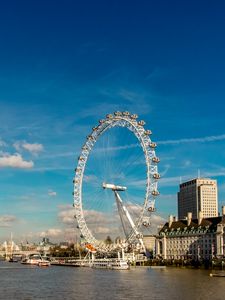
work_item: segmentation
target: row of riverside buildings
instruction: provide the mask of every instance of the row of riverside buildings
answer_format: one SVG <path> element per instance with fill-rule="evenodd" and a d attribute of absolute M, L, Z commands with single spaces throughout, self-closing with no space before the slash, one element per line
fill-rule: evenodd
<path fill-rule="evenodd" d="M 178 259 L 187 260 L 185 259 L 198 260 L 212 260 L 215 258 L 223 258 L 225 254 L 225 207 L 222 207 L 221 215 L 218 211 L 218 199 L 217 184 L 216 180 L 204 178 L 197 178 L 181 184 L 178 194 L 178 218 L 169 215 L 169 220 L 162 226 L 157 235 L 155 241 L 155 257 L 169 260 Z"/>

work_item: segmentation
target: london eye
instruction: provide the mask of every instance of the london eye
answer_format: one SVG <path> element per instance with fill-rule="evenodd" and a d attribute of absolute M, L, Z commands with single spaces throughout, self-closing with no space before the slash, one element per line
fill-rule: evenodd
<path fill-rule="evenodd" d="M 82 147 L 75 170 L 73 195 L 74 199 L 75 217 L 77 223 L 77 227 L 80 231 L 81 237 L 90 249 L 102 252 L 109 252 L 118 249 L 128 249 L 129 247 L 135 249 L 145 250 L 143 239 L 143 231 L 147 228 L 151 228 L 151 215 L 155 210 L 155 200 L 159 193 L 157 187 L 157 183 L 160 176 L 158 172 L 158 167 L 159 159 L 156 155 L 155 149 L 157 145 L 151 139 L 151 130 L 145 128 L 145 122 L 142 120 L 138 120 L 138 115 L 127 112 L 120 112 L 118 111 L 113 114 L 109 114 L 103 119 L 99 120 L 98 124 L 93 128 Z M 107 241 L 103 237 L 104 235 L 113 236 L 114 238 Z"/>

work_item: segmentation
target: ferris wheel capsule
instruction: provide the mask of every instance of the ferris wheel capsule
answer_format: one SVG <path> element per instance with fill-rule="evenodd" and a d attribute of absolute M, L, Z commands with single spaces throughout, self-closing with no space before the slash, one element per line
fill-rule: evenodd
<path fill-rule="evenodd" d="M 106 120 L 102 119 L 100 120 L 99 121 L 100 125 L 101 124 L 105 123 L 105 121 Z"/>
<path fill-rule="evenodd" d="M 81 156 L 77 158 L 79 159 L 77 160 L 84 161 L 85 161 L 85 158 Z"/>
<path fill-rule="evenodd" d="M 92 140 L 93 142 L 94 138 L 91 134 L 87 136 L 87 140 Z"/>
<path fill-rule="evenodd" d="M 131 117 L 133 119 L 137 119 L 138 117 L 138 115 L 136 114 L 132 114 Z"/>
<path fill-rule="evenodd" d="M 146 227 L 147 227 L 151 225 L 151 223 L 146 221 L 143 221 L 142 225 Z"/>
<path fill-rule="evenodd" d="M 153 157 L 152 160 L 154 163 L 159 163 L 160 161 L 161 160 L 157 157 Z"/>
<path fill-rule="evenodd" d="M 152 206 L 149 206 L 147 210 L 150 212 L 154 212 L 155 210 L 156 209 Z"/>
<path fill-rule="evenodd" d="M 151 130 L 147 130 L 143 133 L 146 135 L 151 135 L 152 133 L 152 131 Z"/>
<path fill-rule="evenodd" d="M 121 116 L 123 114 L 119 111 L 117 111 L 113 113 L 115 114 L 113 115 L 117 116 Z"/>
<path fill-rule="evenodd" d="M 131 114 L 127 111 L 126 111 L 122 113 L 124 116 L 129 116 Z"/>
<path fill-rule="evenodd" d="M 143 126 L 146 124 L 145 121 L 141 120 L 139 122 L 138 120 L 138 125 Z"/>
<path fill-rule="evenodd" d="M 143 217 L 143 221 L 142 225 L 146 227 L 150 226 L 150 217 Z"/>
<path fill-rule="evenodd" d="M 140 233 L 139 232 L 136 236 L 137 239 L 139 239 L 143 238 L 143 235 Z"/>
<path fill-rule="evenodd" d="M 149 145 L 151 148 L 156 148 L 157 146 L 158 145 L 154 142 L 150 142 Z"/>
<path fill-rule="evenodd" d="M 160 174 L 159 173 L 155 173 L 154 175 L 153 173 L 153 177 L 156 179 L 160 179 Z"/>
<path fill-rule="evenodd" d="M 112 114 L 108 114 L 107 113 L 106 118 L 111 119 L 113 118 L 113 115 Z"/>
<path fill-rule="evenodd" d="M 159 195 L 159 191 L 155 190 L 153 190 L 152 193 L 153 196 L 158 196 Z"/>

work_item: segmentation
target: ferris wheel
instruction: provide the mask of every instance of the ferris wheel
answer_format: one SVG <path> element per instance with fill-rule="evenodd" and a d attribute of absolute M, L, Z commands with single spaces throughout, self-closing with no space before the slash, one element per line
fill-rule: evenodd
<path fill-rule="evenodd" d="M 155 199 L 159 194 L 157 187 L 157 182 L 160 177 L 157 166 L 160 161 L 155 152 L 156 143 L 151 141 L 150 136 L 152 132 L 144 128 L 145 122 L 142 120 L 138 120 L 138 115 L 127 112 L 120 112 L 118 111 L 113 114 L 108 114 L 105 119 L 100 119 L 98 125 L 92 128 L 91 134 L 87 136 L 86 141 L 82 148 L 75 171 L 73 196 L 74 198 L 75 218 L 82 237 L 87 244 L 89 248 L 102 252 L 108 252 L 119 248 L 136 247 L 140 249 L 145 249 L 143 241 L 142 229 L 150 226 L 150 219 L 151 213 L 155 211 Z M 125 238 L 116 242 L 108 244 L 101 239 L 97 238 L 93 229 L 95 225 L 90 225 L 87 220 L 93 212 L 93 209 L 88 211 L 84 208 L 83 191 L 83 184 L 85 180 L 85 169 L 94 147 L 97 141 L 101 139 L 104 134 L 117 127 L 125 129 L 132 134 L 137 142 L 133 147 L 139 147 L 144 160 L 145 167 L 144 180 L 140 186 L 143 191 L 143 197 L 137 214 L 135 219 L 129 209 L 129 202 L 124 203 L 122 194 L 126 192 L 127 187 L 116 184 L 112 182 L 105 181 L 100 183 L 101 192 L 108 189 L 113 196 L 114 200 L 113 206 L 117 213 L 118 218 L 114 225 L 118 222 L 121 222 Z M 93 194 L 86 200 L 94 206 Z M 127 225 L 130 230 L 125 230 Z M 101 210 L 101 216 L 105 211 Z M 102 175 L 98 173 L 97 178 Z M 104 196 L 101 193 L 101 200 Z M 103 158 L 107 160 L 107 155 Z M 113 170 L 110 168 L 109 173 Z"/>

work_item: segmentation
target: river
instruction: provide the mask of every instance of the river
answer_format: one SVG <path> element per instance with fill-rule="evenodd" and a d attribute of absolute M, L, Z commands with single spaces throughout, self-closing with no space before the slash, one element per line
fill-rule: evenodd
<path fill-rule="evenodd" d="M 98 300 L 105 299 L 139 299 L 158 299 L 162 300 L 167 299 L 192 300 L 199 299 L 207 299 L 220 300 L 225 299 L 225 278 L 211 277 L 209 275 L 210 271 L 204 270 L 180 269 L 176 268 L 158 269 L 151 269 L 147 267 L 137 267 L 125 271 L 67 267 L 61 267 L 53 266 L 46 268 L 22 265 L 19 263 L 0 262 L 0 299 L 21 299 L 25 300 L 38 299 L 81 299 L 79 300 L 94 299 Z"/>

